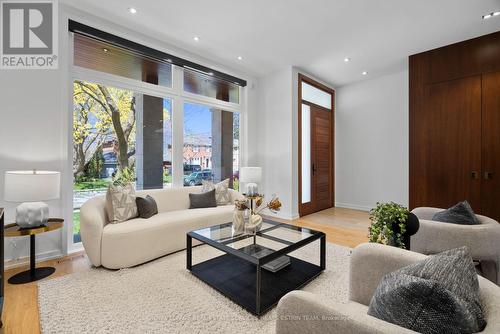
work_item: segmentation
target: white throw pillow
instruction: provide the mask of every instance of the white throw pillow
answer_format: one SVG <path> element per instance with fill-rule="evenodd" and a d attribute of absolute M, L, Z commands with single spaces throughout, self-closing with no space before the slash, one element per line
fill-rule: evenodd
<path fill-rule="evenodd" d="M 132 182 L 122 186 L 109 185 L 106 196 L 106 207 L 110 223 L 118 223 L 123 222 L 138 216 L 138 212 L 136 202 L 135 190 Z"/>
<path fill-rule="evenodd" d="M 228 191 L 229 185 L 229 178 L 215 184 L 212 181 L 202 180 L 202 192 L 204 193 L 215 189 L 215 193 L 216 197 L 217 205 L 226 205 L 230 203 L 231 201 L 231 196 L 229 190 Z"/>

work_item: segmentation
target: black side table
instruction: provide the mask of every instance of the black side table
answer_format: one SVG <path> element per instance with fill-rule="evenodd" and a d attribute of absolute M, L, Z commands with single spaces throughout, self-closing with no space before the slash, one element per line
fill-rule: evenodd
<path fill-rule="evenodd" d="M 1 319 L 1 316 L 3 312 L 4 296 L 4 209 L 0 207 L 0 328 L 4 327 L 3 326 L 3 323 Z"/>
<path fill-rule="evenodd" d="M 41 226 L 30 228 L 22 228 L 15 224 L 10 224 L 4 227 L 4 236 L 9 237 L 30 236 L 30 269 L 19 273 L 9 278 L 8 283 L 13 284 L 23 284 L 39 280 L 49 276 L 56 271 L 54 267 L 42 267 L 36 268 L 35 263 L 35 245 L 36 247 L 35 239 L 36 235 L 46 232 L 52 231 L 61 228 L 63 225 L 64 220 L 57 218 L 50 218 L 46 224 Z"/>

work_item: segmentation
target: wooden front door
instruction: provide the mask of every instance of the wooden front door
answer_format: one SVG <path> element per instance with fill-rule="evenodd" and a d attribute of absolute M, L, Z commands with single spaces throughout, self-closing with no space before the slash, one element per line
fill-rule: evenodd
<path fill-rule="evenodd" d="M 500 72 L 483 75 L 482 88 L 482 176 L 481 198 L 482 206 L 482 214 L 500 221 L 500 125 Z"/>
<path fill-rule="evenodd" d="M 302 107 L 310 109 L 310 172 L 310 183 L 311 187 L 310 192 L 310 202 L 300 202 L 299 210 L 301 216 L 329 208 L 333 206 L 333 132 L 332 111 L 315 105 L 310 103 L 303 102 Z M 306 192 L 306 189 L 301 190 Z"/>
<path fill-rule="evenodd" d="M 481 76 L 471 77 L 426 85 L 425 90 L 425 104 L 418 114 L 413 116 L 413 139 L 418 145 L 413 145 L 411 172 L 413 176 L 412 201 L 413 206 L 431 206 L 443 208 L 448 208 L 460 201 L 467 200 L 475 211 L 481 212 Z"/>

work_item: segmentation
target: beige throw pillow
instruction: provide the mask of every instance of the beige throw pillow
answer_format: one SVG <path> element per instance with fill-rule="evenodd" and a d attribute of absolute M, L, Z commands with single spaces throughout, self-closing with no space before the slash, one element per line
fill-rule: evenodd
<path fill-rule="evenodd" d="M 204 193 L 215 189 L 215 193 L 217 205 L 226 205 L 230 203 L 231 201 L 231 197 L 230 193 L 228 189 L 229 185 L 229 178 L 224 180 L 219 183 L 215 184 L 211 181 L 202 180 L 202 192 Z"/>
<path fill-rule="evenodd" d="M 106 196 L 106 207 L 110 223 L 118 223 L 123 222 L 138 216 L 138 212 L 136 202 L 135 190 L 132 182 L 122 186 L 109 185 Z"/>

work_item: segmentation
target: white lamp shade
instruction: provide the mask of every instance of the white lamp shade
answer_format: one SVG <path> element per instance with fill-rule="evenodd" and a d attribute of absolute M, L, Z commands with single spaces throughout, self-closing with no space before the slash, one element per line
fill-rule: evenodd
<path fill-rule="evenodd" d="M 240 170 L 239 181 L 245 183 L 259 183 L 261 182 L 262 174 L 262 169 L 259 167 L 242 167 Z"/>
<path fill-rule="evenodd" d="M 60 173 L 55 171 L 35 171 L 9 171 L 5 172 L 5 178 L 4 197 L 5 201 L 14 202 L 33 202 L 58 199 L 60 195 Z"/>

